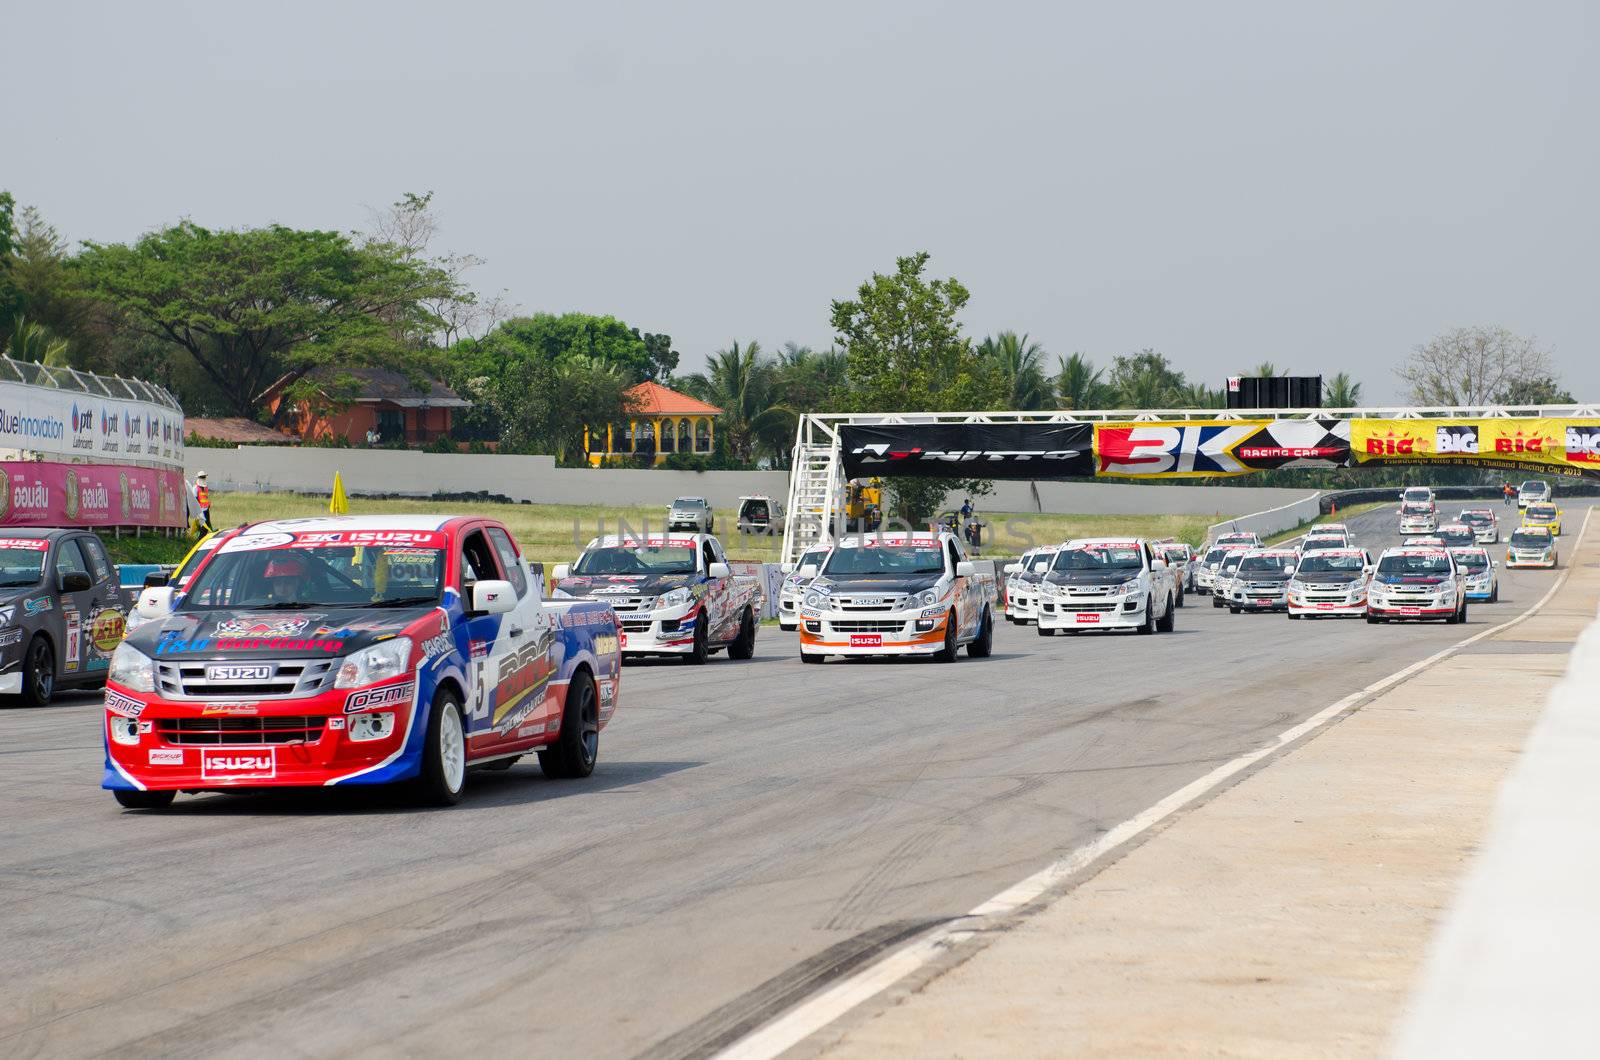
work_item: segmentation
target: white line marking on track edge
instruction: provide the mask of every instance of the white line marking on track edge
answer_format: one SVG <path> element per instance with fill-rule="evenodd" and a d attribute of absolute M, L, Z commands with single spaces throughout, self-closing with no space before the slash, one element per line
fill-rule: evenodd
<path fill-rule="evenodd" d="M 1134 817 L 1114 827 L 1094 841 L 1079 848 L 907 946 L 888 955 L 835 984 L 716 1054 L 714 1060 L 772 1060 L 961 943 L 993 927 L 990 921 L 1012 915 L 1058 885 L 1241 772 L 1327 724 L 1359 704 L 1387 690 L 1466 647 L 1520 623 L 1538 612 L 1565 583 L 1572 568 L 1568 566 L 1535 605 L 1513 618 L 1449 646 L 1342 699 L 1278 735 L 1266 746 L 1238 757 L 1177 790 Z M 1573 546 L 1574 554 L 1584 538 L 1594 509 L 1590 506 Z"/>

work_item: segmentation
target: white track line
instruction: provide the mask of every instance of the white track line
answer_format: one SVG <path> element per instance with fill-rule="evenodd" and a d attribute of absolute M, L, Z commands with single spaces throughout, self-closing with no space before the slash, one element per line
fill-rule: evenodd
<path fill-rule="evenodd" d="M 1476 642 L 1515 626 L 1538 612 L 1565 582 L 1571 570 L 1570 563 L 1539 601 L 1520 615 L 1465 639 L 1349 695 L 1275 737 L 1268 745 L 1233 759 L 1173 793 L 1096 839 L 910 944 L 837 983 L 716 1054 L 716 1060 L 772 1060 L 873 997 L 942 956 L 952 948 L 984 932 L 994 930 L 998 919 L 1013 915 L 1065 881 L 1243 771 L 1325 725 L 1351 709 Z M 1572 548 L 1575 554 L 1589 527 L 1591 506 Z"/>

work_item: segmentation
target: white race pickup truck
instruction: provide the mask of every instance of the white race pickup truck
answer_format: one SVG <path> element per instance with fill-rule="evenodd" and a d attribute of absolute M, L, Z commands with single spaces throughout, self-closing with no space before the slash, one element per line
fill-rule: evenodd
<path fill-rule="evenodd" d="M 753 656 L 761 606 L 760 589 L 754 578 L 733 575 L 719 540 L 709 534 L 672 532 L 622 536 L 610 535 L 592 540 L 572 567 L 561 563 L 553 569 L 554 598 L 585 598 L 610 603 L 619 620 L 623 658 L 660 654 L 681 656 L 689 664 L 703 664 L 709 655 L 726 649 L 731 659 L 749 659 Z"/>
<path fill-rule="evenodd" d="M 1052 636 L 1061 629 L 1076 632 L 1131 628 L 1141 633 L 1170 632 L 1174 629 L 1177 594 L 1176 574 L 1148 541 L 1141 538 L 1101 538 L 1072 540 L 1059 551 L 1039 587 L 1041 592 L 1036 625 L 1041 636 Z"/>

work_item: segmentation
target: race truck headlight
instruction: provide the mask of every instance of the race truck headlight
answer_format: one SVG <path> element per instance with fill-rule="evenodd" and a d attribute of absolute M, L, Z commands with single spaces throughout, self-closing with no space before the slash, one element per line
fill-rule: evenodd
<path fill-rule="evenodd" d="M 398 676 L 406 672 L 413 645 L 409 637 L 399 636 L 371 646 L 347 657 L 340 666 L 334 684 L 335 688 L 351 688 L 362 687 Z"/>
<path fill-rule="evenodd" d="M 150 658 L 124 642 L 113 651 L 106 679 L 132 691 L 149 693 L 155 691 L 154 664 Z"/>
<path fill-rule="evenodd" d="M 804 607 L 812 609 L 820 609 L 826 605 L 827 597 L 823 594 L 814 590 L 807 593 L 804 599 Z"/>
<path fill-rule="evenodd" d="M 6 627 L 13 621 L 15 614 L 15 606 L 0 607 L 0 628 Z"/>
<path fill-rule="evenodd" d="M 914 600 L 915 606 L 922 607 L 930 607 L 937 603 L 940 597 L 936 589 L 928 589 L 917 594 Z"/>
<path fill-rule="evenodd" d="M 1302 593 L 1306 591 L 1308 585 L 1297 579 L 1291 579 L 1288 584 L 1288 587 L 1291 592 Z"/>
<path fill-rule="evenodd" d="M 551 588 L 551 599 L 575 599 L 577 597 L 558 586 Z"/>
<path fill-rule="evenodd" d="M 1133 578 L 1124 581 L 1117 587 L 1117 591 L 1124 594 L 1138 592 L 1140 583 L 1138 578 Z"/>
<path fill-rule="evenodd" d="M 689 589 L 685 587 L 681 587 L 669 591 L 658 598 L 653 609 L 669 609 L 688 605 L 692 599 L 692 595 Z"/>
<path fill-rule="evenodd" d="M 352 715 L 348 722 L 347 735 L 349 740 L 356 742 L 370 741 L 386 737 L 394 731 L 395 717 L 394 712 L 371 712 Z"/>

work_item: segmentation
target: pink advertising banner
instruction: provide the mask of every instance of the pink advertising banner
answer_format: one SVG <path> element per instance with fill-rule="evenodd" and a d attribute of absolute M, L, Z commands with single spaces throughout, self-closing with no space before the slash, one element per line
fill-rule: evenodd
<path fill-rule="evenodd" d="M 0 462 L 0 525 L 39 527 L 181 527 L 185 525 L 185 484 L 180 471 L 120 465 L 37 462 Z"/>

